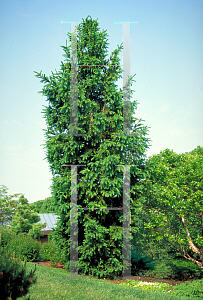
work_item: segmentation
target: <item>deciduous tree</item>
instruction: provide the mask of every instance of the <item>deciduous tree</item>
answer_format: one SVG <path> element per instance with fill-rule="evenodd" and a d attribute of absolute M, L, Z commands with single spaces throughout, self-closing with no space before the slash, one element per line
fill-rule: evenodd
<path fill-rule="evenodd" d="M 30 209 L 30 204 L 29 204 L 27 199 L 22 195 L 21 195 L 18 201 L 18 203 L 15 215 L 13 216 L 12 221 L 9 226 L 12 230 L 18 234 L 19 233 L 27 233 L 34 238 L 37 239 L 41 236 L 44 236 L 41 232 L 42 228 L 46 227 L 46 223 L 40 224 L 42 223 L 37 223 L 41 220 L 38 214 Z"/>
<path fill-rule="evenodd" d="M 155 245 L 159 243 L 163 244 L 163 249 L 166 244 L 168 248 L 173 249 L 181 254 L 184 258 L 193 262 L 203 269 L 203 254 L 202 250 L 203 246 L 203 148 L 199 146 L 189 153 L 177 154 L 171 150 L 167 149 L 160 152 L 160 154 L 154 155 L 148 160 L 146 168 L 147 175 L 144 183 L 145 187 L 145 202 L 142 209 L 143 233 L 147 236 L 146 240 L 151 241 L 151 244 Z"/>
<path fill-rule="evenodd" d="M 5 185 L 1 185 L 0 188 L 0 225 L 3 226 L 7 225 L 11 222 L 12 218 L 15 213 L 15 209 L 17 205 L 17 199 L 15 199 L 13 198 L 18 198 L 21 194 L 17 193 L 13 195 L 8 195 L 8 189 Z"/>
<path fill-rule="evenodd" d="M 47 197 L 47 198 L 43 200 L 39 200 L 34 202 L 30 204 L 31 209 L 36 212 L 39 213 L 55 213 L 56 209 L 56 208 L 53 204 L 53 202 L 52 197 Z"/>

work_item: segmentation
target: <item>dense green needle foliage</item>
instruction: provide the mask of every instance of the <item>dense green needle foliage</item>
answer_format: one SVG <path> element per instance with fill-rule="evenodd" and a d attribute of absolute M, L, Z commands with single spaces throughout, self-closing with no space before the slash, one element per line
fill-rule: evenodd
<path fill-rule="evenodd" d="M 120 60 L 118 56 L 122 46 L 112 52 L 110 59 L 107 59 L 107 36 L 106 31 L 100 32 L 97 20 L 88 17 L 77 27 L 78 89 L 78 133 L 86 136 L 70 136 L 70 112 L 71 66 L 70 46 L 63 46 L 65 53 L 65 62 L 61 62 L 61 70 L 49 77 L 37 72 L 36 76 L 45 84 L 41 93 L 47 97 L 48 104 L 43 111 L 47 126 L 45 134 L 46 138 L 46 157 L 53 175 L 52 192 L 57 213 L 60 217 L 55 232 L 55 242 L 69 261 L 70 237 L 70 202 L 71 180 L 71 168 L 63 165 L 85 165 L 78 168 L 78 207 L 122 207 L 123 197 L 123 167 L 118 165 L 136 165 L 130 168 L 131 200 L 131 232 L 133 237 L 137 230 L 134 225 L 137 211 L 141 204 L 142 189 L 141 180 L 144 176 L 144 169 L 145 153 L 148 147 L 149 140 L 147 136 L 148 129 L 142 122 L 133 116 L 137 107 L 137 101 L 129 102 L 126 107 L 130 117 L 130 123 L 131 135 L 122 135 L 123 117 L 123 90 L 117 90 L 116 82 L 121 76 L 122 70 L 120 66 Z M 122 226 L 123 218 L 122 211 L 94 210 L 80 210 L 78 211 L 79 259 L 79 270 L 84 273 L 90 273 L 101 277 L 109 275 L 121 275 L 122 269 Z M 129 78 L 126 87 L 132 93 L 129 87 L 133 78 Z M 95 65 L 95 67 L 81 67 L 87 65 Z M 72 34 L 68 34 L 70 42 Z"/>
<path fill-rule="evenodd" d="M 14 259 L 12 251 L 6 247 L 2 247 L 1 243 L 1 239 L 2 227 L 0 233 L 0 299 L 2 300 L 9 299 L 14 300 L 22 296 L 27 294 L 30 286 L 37 280 L 35 275 L 36 265 L 34 270 L 27 272 L 26 267 L 26 260 L 22 266 L 20 259 Z"/>

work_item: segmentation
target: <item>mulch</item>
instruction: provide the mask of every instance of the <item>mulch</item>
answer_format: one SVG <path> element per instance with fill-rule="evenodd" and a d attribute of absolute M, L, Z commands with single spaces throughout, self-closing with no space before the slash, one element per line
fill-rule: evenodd
<path fill-rule="evenodd" d="M 136 276 L 126 277 L 122 277 L 122 276 L 120 277 L 116 277 L 116 279 L 112 279 L 106 278 L 106 282 L 107 281 L 117 284 L 121 282 L 122 281 L 127 283 L 127 279 L 142 281 L 147 282 L 154 282 L 163 283 L 167 283 L 173 286 L 186 282 L 190 281 L 191 282 L 194 280 L 198 279 L 198 278 L 181 281 L 170 279 L 158 279 L 154 277 Z M 32 262 L 34 264 L 38 264 L 48 267 L 56 268 L 61 269 L 67 270 L 65 268 L 65 265 L 57 263 L 55 266 L 52 266 L 50 261 L 48 261 L 40 259 L 37 259 Z M 88 278 L 93 278 L 90 276 L 84 275 Z M 78 274 L 81 275 L 83 274 L 79 272 Z M 97 279 L 100 280 L 104 280 L 102 279 Z"/>

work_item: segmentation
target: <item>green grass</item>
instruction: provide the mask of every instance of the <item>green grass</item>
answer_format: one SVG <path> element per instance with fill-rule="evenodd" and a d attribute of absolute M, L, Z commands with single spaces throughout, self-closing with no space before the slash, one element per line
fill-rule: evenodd
<path fill-rule="evenodd" d="M 65 270 L 42 266 L 43 265 L 37 265 L 36 272 L 37 282 L 30 287 L 29 292 L 26 296 L 17 299 L 25 300 L 30 294 L 30 300 L 38 300 L 36 299 L 44 300 L 56 300 L 61 299 L 68 300 L 66 299 L 75 300 L 87 300 L 92 299 L 96 300 L 99 299 L 103 300 L 107 299 L 109 300 L 130 299 L 137 300 L 135 299 L 166 300 L 173 300 L 177 299 L 184 300 L 199 299 L 201 298 L 187 297 L 180 297 L 173 295 L 167 293 L 144 290 L 130 286 L 125 286 L 121 284 L 114 284 L 110 282 L 104 280 L 100 280 L 95 278 L 88 278 L 85 276 L 79 275 L 79 279 L 69 279 L 70 274 L 71 273 Z M 34 265 L 30 263 L 27 263 L 27 269 L 34 268 Z"/>

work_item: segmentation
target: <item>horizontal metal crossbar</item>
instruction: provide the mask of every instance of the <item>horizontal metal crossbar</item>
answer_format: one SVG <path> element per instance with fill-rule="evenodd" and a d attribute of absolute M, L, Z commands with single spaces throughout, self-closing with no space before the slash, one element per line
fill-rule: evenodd
<path fill-rule="evenodd" d="M 107 66 L 115 67 L 116 66 L 117 67 L 121 65 L 110 65 L 112 64 L 104 65 L 100 64 L 92 65 L 87 65 L 89 64 L 83 65 L 77 64 L 77 66 L 87 67 L 91 67 L 100 66 L 100 67 Z"/>
<path fill-rule="evenodd" d="M 90 210 L 123 210 L 123 207 L 119 208 L 115 207 L 111 208 L 112 207 L 102 208 L 93 208 L 81 207 L 83 208 L 78 208 L 76 209 Z"/>

